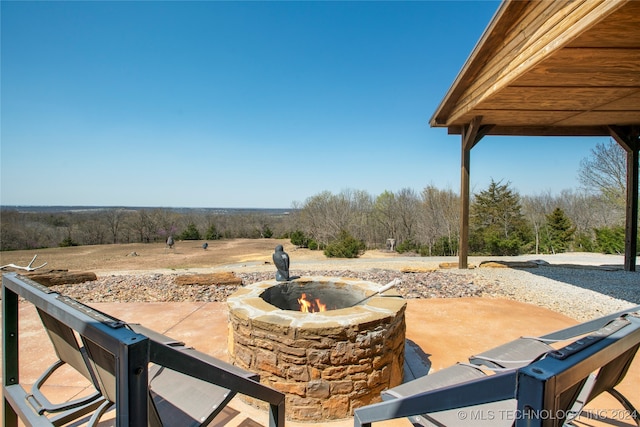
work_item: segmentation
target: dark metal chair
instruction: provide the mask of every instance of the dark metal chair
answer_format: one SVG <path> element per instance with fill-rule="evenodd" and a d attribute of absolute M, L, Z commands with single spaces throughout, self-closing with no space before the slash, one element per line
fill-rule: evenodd
<path fill-rule="evenodd" d="M 58 321 L 39 308 L 38 313 L 40 317 L 58 358 L 36 381 L 31 389 L 31 393 L 27 397 L 27 401 L 38 414 L 50 416 L 51 423 L 55 425 L 62 425 L 85 414 L 91 413 L 104 404 L 106 400 L 99 391 L 99 386 L 95 377 L 89 367 L 89 362 L 85 349 L 80 347 L 73 329 Z M 42 391 L 42 389 L 48 379 L 60 368 L 67 364 L 86 378 L 95 391 L 88 396 L 64 402 L 52 403 Z"/>
<path fill-rule="evenodd" d="M 145 426 L 201 426 L 209 424 L 238 392 L 269 404 L 269 427 L 284 426 L 284 394 L 259 383 L 257 374 L 244 370 L 188 347 L 179 341 L 138 325 L 130 325 L 23 277 L 7 273 L 2 281 L 3 336 L 3 396 L 4 404 L 3 425 L 18 426 L 18 415 L 25 424 L 32 426 L 58 425 L 90 417 L 88 425 L 97 425 L 104 413 L 112 407 L 116 410 L 116 425 Z M 18 295 L 36 306 L 59 360 L 45 371 L 29 393 L 19 384 L 18 341 Z M 69 402 L 51 403 L 41 389 L 47 379 L 63 364 L 67 364 L 82 374 L 97 389 L 91 396 Z"/>
<path fill-rule="evenodd" d="M 551 339 L 564 340 L 571 336 L 582 335 L 568 345 L 539 354 L 543 346 L 531 345 L 532 339 L 517 340 L 484 353 L 478 360 L 483 364 L 459 364 L 382 392 L 383 402 L 355 409 L 354 426 L 370 426 L 372 422 L 407 417 L 416 425 L 427 426 L 544 426 L 560 426 L 571 422 L 586 403 L 605 391 L 617 398 L 638 423 L 637 412 L 630 402 L 615 389 L 624 377 L 640 345 L 640 310 L 640 305 L 628 311 L 617 313 L 547 335 Z M 562 414 L 551 419 L 543 414 Z M 530 355 L 534 359 L 526 361 Z"/>

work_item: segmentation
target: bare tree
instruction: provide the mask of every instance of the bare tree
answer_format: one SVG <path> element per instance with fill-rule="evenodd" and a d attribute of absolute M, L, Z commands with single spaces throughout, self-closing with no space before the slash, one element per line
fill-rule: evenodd
<path fill-rule="evenodd" d="M 614 205 L 624 207 L 626 198 L 626 152 L 619 144 L 614 141 L 610 140 L 608 144 L 597 144 L 595 148 L 591 150 L 591 157 L 583 159 L 580 164 L 578 175 L 580 182 L 585 186 L 587 190 L 594 190 L 600 193 Z"/>
<path fill-rule="evenodd" d="M 377 242 L 375 230 L 372 227 L 372 221 L 371 217 L 373 209 L 373 199 L 368 192 L 361 190 L 345 190 L 345 197 L 349 199 L 350 209 L 349 229 L 355 238 L 366 242 L 368 247 L 375 246 Z"/>
<path fill-rule="evenodd" d="M 418 217 L 417 232 L 420 243 L 427 246 L 429 255 L 433 255 L 434 247 L 439 240 L 444 239 L 450 251 L 446 255 L 455 255 L 454 251 L 457 246 L 457 242 L 459 234 L 459 207 L 460 205 L 459 196 L 451 190 L 440 190 L 433 186 L 428 186 L 421 192 L 421 202 L 420 211 Z"/>
<path fill-rule="evenodd" d="M 339 236 L 342 231 L 347 231 L 357 239 L 365 241 L 369 235 L 367 229 L 370 222 L 370 213 L 372 209 L 372 198 L 367 192 L 347 189 L 335 195 L 328 191 L 323 192 L 309 198 L 300 206 L 294 215 L 292 223 L 296 229 L 303 231 L 306 235 L 322 245 L 326 245 Z"/>
<path fill-rule="evenodd" d="M 420 204 L 420 201 L 414 190 L 409 188 L 402 188 L 396 195 L 396 214 L 400 227 L 402 240 L 415 240 L 416 234 L 415 232 Z"/>
<path fill-rule="evenodd" d="M 90 215 L 89 215 L 80 222 L 78 231 L 81 236 L 81 244 L 98 245 L 107 243 L 106 239 L 107 235 L 107 228 L 104 219 L 98 214 Z"/>
<path fill-rule="evenodd" d="M 395 193 L 386 191 L 377 197 L 374 206 L 374 218 L 387 234 L 386 238 L 393 238 L 399 244 L 407 240 L 415 240 L 418 226 L 418 220 L 420 209 L 420 201 L 414 190 L 408 188 L 404 188 Z"/>
<path fill-rule="evenodd" d="M 386 233 L 385 238 L 398 239 L 399 235 L 395 218 L 395 194 L 389 191 L 385 191 L 377 197 L 374 206 L 374 217 L 376 222 L 381 226 L 384 233 Z"/>
<path fill-rule="evenodd" d="M 328 215 L 328 206 L 332 196 L 330 191 L 324 191 L 311 197 L 307 198 L 300 208 L 296 215 L 297 224 L 302 231 L 308 236 L 322 245 L 326 245 L 329 241 L 331 232 L 328 228 L 326 219 Z"/>
<path fill-rule="evenodd" d="M 578 192 L 570 190 L 566 190 L 560 193 L 558 206 L 562 208 L 580 232 L 592 232 L 594 228 L 624 224 L 624 209 L 617 206 L 612 206 L 608 199 L 599 194 L 595 195 L 584 192 Z"/>
<path fill-rule="evenodd" d="M 6 251 L 7 250 L 15 250 L 24 248 L 24 241 L 22 236 L 23 228 L 22 223 L 24 219 L 24 216 L 14 210 L 2 209 L 0 216 L 0 250 Z"/>
<path fill-rule="evenodd" d="M 538 254 L 540 250 L 540 246 L 544 231 L 544 226 L 546 223 L 546 217 L 552 212 L 554 208 L 559 206 L 558 199 L 552 196 L 550 192 L 546 192 L 535 196 L 522 196 L 522 212 L 531 224 L 534 231 L 535 241 L 535 253 Z"/>
<path fill-rule="evenodd" d="M 145 209 L 138 210 L 130 219 L 129 224 L 131 229 L 136 235 L 139 242 L 150 243 L 154 238 L 155 230 L 156 228 L 150 211 Z"/>
<path fill-rule="evenodd" d="M 124 216 L 124 209 L 118 208 L 114 209 L 110 209 L 106 211 L 105 219 L 107 223 L 110 232 L 110 236 L 112 239 L 112 243 L 118 243 L 118 238 L 119 232 Z"/>
<path fill-rule="evenodd" d="M 533 227 L 536 239 L 536 253 L 538 253 L 540 241 L 546 237 L 544 226 L 546 222 L 546 216 L 552 213 L 555 208 L 561 208 L 576 228 L 576 235 L 589 236 L 590 240 L 594 238 L 594 229 L 624 223 L 624 210 L 612 205 L 602 194 L 590 194 L 585 191 L 576 191 L 567 189 L 554 196 L 549 193 L 545 193 L 534 196 L 527 196 L 522 199 L 523 212 Z"/>
<path fill-rule="evenodd" d="M 154 209 L 152 212 L 152 221 L 156 228 L 154 233 L 160 240 L 165 241 L 169 236 L 174 235 L 178 232 L 178 223 L 180 215 L 174 212 L 164 209 Z"/>

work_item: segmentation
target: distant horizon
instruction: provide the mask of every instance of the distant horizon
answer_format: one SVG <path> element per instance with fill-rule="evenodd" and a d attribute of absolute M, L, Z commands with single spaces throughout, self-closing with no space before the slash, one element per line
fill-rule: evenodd
<path fill-rule="evenodd" d="M 11 208 L 70 209 L 68 208 L 85 209 L 114 209 L 118 208 L 129 209 L 173 209 L 178 210 L 182 209 L 203 210 L 267 210 L 285 211 L 298 209 L 291 206 L 286 207 L 232 206 L 180 206 L 158 205 L 133 205 L 115 204 L 111 205 L 101 204 L 10 204 L 0 203 L 0 209 Z M 571 191 L 580 192 L 585 190 L 578 188 L 565 188 L 556 192 L 540 190 L 537 194 L 523 194 L 516 190 L 521 197 L 535 197 L 549 193 L 553 197 L 559 197 L 563 191 Z M 487 188 L 483 188 L 479 190 L 473 189 L 470 195 L 474 195 L 479 191 L 483 191 Z M 303 204 L 308 199 L 321 193 L 317 193 L 306 198 L 299 202 Z M 419 191 L 414 190 L 419 197 L 424 188 Z M 375 198 L 383 193 L 376 194 L 369 194 Z M 459 194 L 459 190 L 450 189 L 456 194 Z M 348 189 L 355 191 L 366 191 L 357 189 Z M 444 191 L 450 190 L 449 188 L 445 189 L 438 189 Z M 341 192 L 333 193 L 335 196 Z"/>
<path fill-rule="evenodd" d="M 210 210 L 233 211 L 291 211 L 295 208 L 271 208 L 249 207 L 199 207 L 177 206 L 136 206 L 114 205 L 6 205 L 2 204 L 0 209 L 10 209 L 37 210 L 47 211 L 56 210 L 60 211 L 75 210 L 98 210 L 121 209 L 129 209 L 133 210 L 148 209 L 186 210 Z"/>

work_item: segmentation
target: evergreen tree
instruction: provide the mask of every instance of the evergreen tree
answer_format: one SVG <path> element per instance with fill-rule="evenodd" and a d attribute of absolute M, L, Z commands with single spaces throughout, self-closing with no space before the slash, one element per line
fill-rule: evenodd
<path fill-rule="evenodd" d="M 208 240 L 217 240 L 221 238 L 220 234 L 217 229 L 215 225 L 216 224 L 211 224 L 207 230 L 205 235 L 205 239 Z"/>
<path fill-rule="evenodd" d="M 519 194 L 510 189 L 508 184 L 502 184 L 492 180 L 488 188 L 476 195 L 471 206 L 471 225 L 470 248 L 472 252 L 493 255 L 517 255 L 526 250 L 527 245 L 531 245 L 531 230 L 522 213 Z"/>
<path fill-rule="evenodd" d="M 546 216 L 546 231 L 547 229 L 546 244 L 547 248 L 550 253 L 556 253 L 565 252 L 569 247 L 572 241 L 576 229 L 568 218 L 563 210 L 558 207 L 556 207 L 552 213 Z"/>
<path fill-rule="evenodd" d="M 189 223 L 187 227 L 182 233 L 180 237 L 183 240 L 200 240 L 201 238 L 200 232 L 198 230 L 195 224 L 191 222 L 192 223 Z"/>
<path fill-rule="evenodd" d="M 273 232 L 268 225 L 269 224 L 264 224 L 262 228 L 261 235 L 262 238 L 269 238 L 273 237 Z"/>

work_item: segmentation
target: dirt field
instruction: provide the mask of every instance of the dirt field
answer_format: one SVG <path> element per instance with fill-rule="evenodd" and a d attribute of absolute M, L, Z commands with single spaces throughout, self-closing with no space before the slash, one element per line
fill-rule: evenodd
<path fill-rule="evenodd" d="M 205 241 L 178 241 L 171 250 L 163 243 L 143 244 L 139 243 L 131 244 L 101 245 L 0 252 L 0 265 L 13 264 L 26 267 L 36 254 L 37 258 L 33 263 L 33 267 L 47 263 L 43 270 L 50 269 L 76 271 L 98 271 L 138 270 L 204 268 L 230 264 L 254 262 L 261 263 L 270 263 L 276 245 L 281 244 L 294 260 L 327 260 L 322 251 L 311 251 L 307 249 L 298 249 L 286 239 L 232 239 L 230 240 L 208 241 L 208 247 L 205 251 L 202 246 Z M 361 258 L 373 256 L 380 257 L 395 256 L 381 251 L 372 251 Z"/>
<path fill-rule="evenodd" d="M 47 261 L 46 269 L 89 270 L 119 270 L 176 269 L 204 267 L 252 261 L 269 261 L 276 245 L 281 243 L 287 251 L 294 249 L 287 240 L 265 239 L 236 239 L 232 240 L 208 241 L 208 247 L 205 251 L 202 246 L 205 241 L 177 241 L 172 250 L 163 243 L 144 244 L 140 243 L 130 244 L 102 245 L 55 248 L 22 251 L 0 252 L 0 266 L 11 263 L 25 267 L 35 255 L 39 255 L 32 266 L 38 266 Z M 309 252 L 309 256 L 322 255 L 321 251 L 314 254 L 309 251 L 298 250 L 295 255 L 300 258 L 305 252 Z"/>
<path fill-rule="evenodd" d="M 370 250 L 356 259 L 326 258 L 323 252 L 297 248 L 287 239 L 228 239 L 230 240 L 208 241 L 207 251 L 202 248 L 204 241 L 177 241 L 172 250 L 163 243 L 143 244 L 139 243 L 131 244 L 101 245 L 0 252 L 0 266 L 11 264 L 27 266 L 36 254 L 37 256 L 31 267 L 48 263 L 40 272 L 49 270 L 88 271 L 102 274 L 172 270 L 200 269 L 204 270 L 227 266 L 236 267 L 236 265 L 254 269 L 272 268 L 272 255 L 276 245 L 281 244 L 290 257 L 293 270 L 299 268 L 302 263 L 306 269 L 356 268 L 360 269 L 377 268 L 402 269 L 408 267 L 437 268 L 441 262 L 457 264 L 457 257 L 435 257 L 429 258 L 412 256 L 379 250 Z M 587 253 L 562 253 L 554 255 L 527 255 L 503 258 L 510 261 L 544 260 L 552 264 L 616 266 L 622 268 L 624 260 L 622 256 Z M 469 265 L 479 265 L 481 261 L 494 260 L 499 257 L 472 257 Z M 1 271 L 25 271 L 8 268 Z"/>

